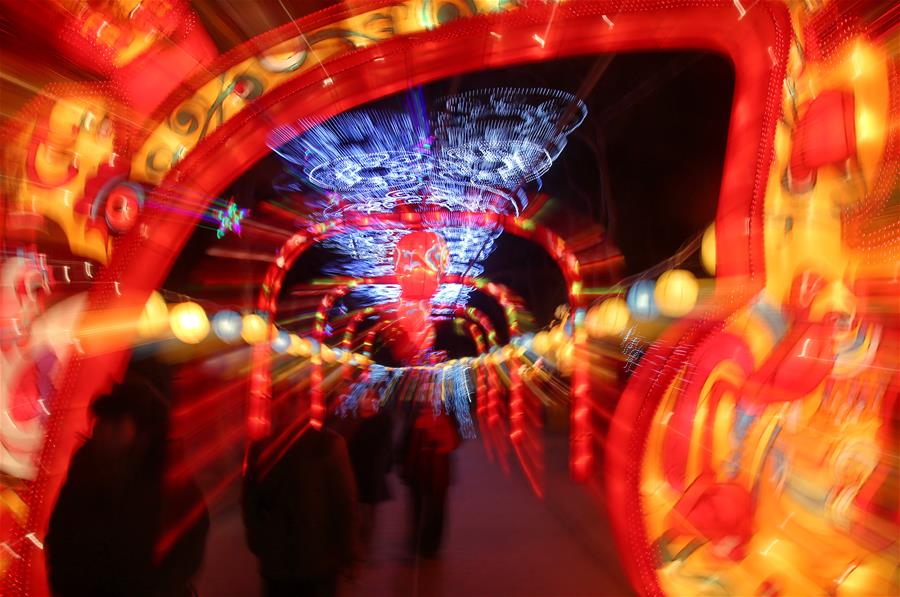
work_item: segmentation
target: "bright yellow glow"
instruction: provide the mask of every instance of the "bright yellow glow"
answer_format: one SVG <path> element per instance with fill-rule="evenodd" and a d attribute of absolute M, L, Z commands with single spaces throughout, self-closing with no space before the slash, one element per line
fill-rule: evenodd
<path fill-rule="evenodd" d="M 704 233 L 701 242 L 701 260 L 704 267 L 708 273 L 714 276 L 716 275 L 716 241 L 715 224 L 708 227 Z"/>
<path fill-rule="evenodd" d="M 630 318 L 630 314 L 625 299 L 617 297 L 607 299 L 600 304 L 593 307 L 586 313 L 585 326 L 588 333 L 593 337 L 598 338 L 606 336 L 615 336 L 620 334 L 627 328 Z"/>
<path fill-rule="evenodd" d="M 268 337 L 268 326 L 265 320 L 260 316 L 256 314 L 246 314 L 242 320 L 242 327 L 241 336 L 248 344 L 258 344 L 267 341 Z"/>
<path fill-rule="evenodd" d="M 157 338 L 165 332 L 169 325 L 169 318 L 168 307 L 164 299 L 158 292 L 154 291 L 148 299 L 141 314 L 138 324 L 138 332 L 141 337 L 149 339 Z"/>
<path fill-rule="evenodd" d="M 543 330 L 535 335 L 532 341 L 532 351 L 539 356 L 545 356 L 550 349 L 551 345 L 549 334 Z"/>
<path fill-rule="evenodd" d="M 661 275 L 656 284 L 654 298 L 660 312 L 664 315 L 670 317 L 681 317 L 689 313 L 696 304 L 699 292 L 699 287 L 696 277 L 688 270 L 672 269 Z"/>
<path fill-rule="evenodd" d="M 189 301 L 177 305 L 172 308 L 170 319 L 170 324 L 173 334 L 181 341 L 188 344 L 197 344 L 207 337 L 210 329 L 210 324 L 206 314 L 200 305 Z"/>

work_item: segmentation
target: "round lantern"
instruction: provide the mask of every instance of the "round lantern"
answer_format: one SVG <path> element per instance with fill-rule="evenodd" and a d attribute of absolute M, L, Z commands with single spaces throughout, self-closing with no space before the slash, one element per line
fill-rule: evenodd
<path fill-rule="evenodd" d="M 205 312 L 201 306 L 193 302 L 184 302 L 174 306 L 171 313 L 170 324 L 172 331 L 176 338 L 187 344 L 196 344 L 202 341 L 207 335 L 210 328 L 210 324 Z"/>
<path fill-rule="evenodd" d="M 271 346 L 273 350 L 279 353 L 283 353 L 287 352 L 291 345 L 291 341 L 290 334 L 283 330 L 278 330 L 271 343 Z"/>
<path fill-rule="evenodd" d="M 242 325 L 242 320 L 240 314 L 234 311 L 226 310 L 216 313 L 212 319 L 212 328 L 215 334 L 223 341 L 227 343 L 234 343 L 241 337 Z"/>
<path fill-rule="evenodd" d="M 630 318 L 630 314 L 626 301 L 617 297 L 607 299 L 590 309 L 586 316 L 585 326 L 589 334 L 593 337 L 615 336 L 621 334 L 626 328 Z"/>
<path fill-rule="evenodd" d="M 655 285 L 653 281 L 647 280 L 640 280 L 633 285 L 628 291 L 626 299 L 629 310 L 635 319 L 646 320 L 655 318 L 658 314 L 658 310 L 654 298 L 654 293 Z"/>
<path fill-rule="evenodd" d="M 300 351 L 301 339 L 298 335 L 291 333 L 289 336 L 289 345 L 287 350 L 287 354 L 294 356 L 300 356 Z"/>
<path fill-rule="evenodd" d="M 441 277 L 449 263 L 449 253 L 444 240 L 439 234 L 431 231 L 416 231 L 403 236 L 396 244 L 394 258 L 395 272 L 401 288 L 401 295 L 404 299 L 416 301 L 429 299 L 436 291 Z"/>
<path fill-rule="evenodd" d="M 246 342 L 250 344 L 257 344 L 267 341 L 269 334 L 269 327 L 264 318 L 257 314 L 252 313 L 244 316 L 242 322 L 241 338 Z"/>
<path fill-rule="evenodd" d="M 320 356 L 323 362 L 328 364 L 332 364 L 337 361 L 338 355 L 331 348 L 324 344 L 322 344 L 320 350 Z"/>
<path fill-rule="evenodd" d="M 544 331 L 539 332 L 532 338 L 531 349 L 536 355 L 541 356 L 545 355 L 550 350 L 550 343 L 549 334 Z"/>
<path fill-rule="evenodd" d="M 681 317 L 689 313 L 695 306 L 698 298 L 699 288 L 697 280 L 693 274 L 687 270 L 673 269 L 662 274 L 657 281 L 654 293 L 654 298 L 660 312 L 664 315 L 670 317 Z"/>
<path fill-rule="evenodd" d="M 117 185 L 109 194 L 106 200 L 104 214 L 107 225 L 113 234 L 122 235 L 129 231 L 136 223 L 139 215 L 143 192 L 140 188 L 131 183 Z"/>
<path fill-rule="evenodd" d="M 715 225 L 712 225 L 707 228 L 702 237 L 701 244 L 701 260 L 704 267 L 709 274 L 716 275 L 716 238 Z"/>
<path fill-rule="evenodd" d="M 313 352 L 313 343 L 309 339 L 303 338 L 298 338 L 297 347 L 297 352 L 299 356 L 304 357 L 310 357 Z"/>
<path fill-rule="evenodd" d="M 566 332 L 564 324 L 562 324 L 552 329 L 549 335 L 550 343 L 552 347 L 557 348 L 568 340 L 568 335 Z"/>
<path fill-rule="evenodd" d="M 574 362 L 574 343 L 570 341 L 558 347 L 556 355 L 556 364 L 559 371 L 565 374 L 569 374 L 572 371 Z"/>
<path fill-rule="evenodd" d="M 169 316 L 167 304 L 163 298 L 157 291 L 152 292 L 145 305 L 138 321 L 138 333 L 145 338 L 152 338 L 159 337 L 166 329 L 169 325 Z"/>

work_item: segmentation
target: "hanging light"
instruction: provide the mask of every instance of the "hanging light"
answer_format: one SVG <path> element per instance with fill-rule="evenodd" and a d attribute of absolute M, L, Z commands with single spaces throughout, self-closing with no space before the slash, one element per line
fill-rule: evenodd
<path fill-rule="evenodd" d="M 607 299 L 592 308 L 587 312 L 585 326 L 588 333 L 593 337 L 598 338 L 606 336 L 615 336 L 621 334 L 626 328 L 630 319 L 630 315 L 627 303 L 621 298 L 616 297 Z"/>
<path fill-rule="evenodd" d="M 655 318 L 659 312 L 654 299 L 655 282 L 649 280 L 640 280 L 633 285 L 628 291 L 626 299 L 628 307 L 634 319 L 647 320 Z"/>
<path fill-rule="evenodd" d="M 708 226 L 702 237 L 701 244 L 701 260 L 704 267 L 707 272 L 712 275 L 716 275 L 716 237 L 715 224 Z"/>
<path fill-rule="evenodd" d="M 401 290 L 401 295 L 405 300 L 420 301 L 430 299 L 437 289 L 441 277 L 449 263 L 449 253 L 443 237 L 433 231 L 416 231 L 403 236 L 396 244 L 394 257 L 395 271 Z"/>
<path fill-rule="evenodd" d="M 696 278 L 691 272 L 681 269 L 674 269 L 666 272 L 659 277 L 654 290 L 654 298 L 660 312 L 664 315 L 670 317 L 681 317 L 688 314 L 696 304 L 699 291 L 699 286 Z"/>
<path fill-rule="evenodd" d="M 163 334 L 169 325 L 169 316 L 167 304 L 161 295 L 157 292 L 153 291 L 144 306 L 138 322 L 138 332 L 141 337 L 146 338 L 156 338 Z"/>
<path fill-rule="evenodd" d="M 333 349 L 322 343 L 320 350 L 320 356 L 323 362 L 329 364 L 333 364 L 337 359 L 337 355 Z"/>
<path fill-rule="evenodd" d="M 271 343 L 271 346 L 273 350 L 279 353 L 283 353 L 287 352 L 291 345 L 291 341 L 290 334 L 283 330 L 278 330 Z"/>
<path fill-rule="evenodd" d="M 258 314 L 252 313 L 243 316 L 241 336 L 248 344 L 257 344 L 267 341 L 269 334 L 269 327 L 266 321 Z"/>
<path fill-rule="evenodd" d="M 242 326 L 242 320 L 240 314 L 234 311 L 228 310 L 224 310 L 215 314 L 212 319 L 212 328 L 215 334 L 224 342 L 229 343 L 233 343 L 239 340 L 241 336 Z"/>
<path fill-rule="evenodd" d="M 188 301 L 174 306 L 171 313 L 170 324 L 172 331 L 176 338 L 187 344 L 196 344 L 202 341 L 208 334 L 210 328 L 210 324 L 205 312 L 201 306 L 196 303 Z"/>
<path fill-rule="evenodd" d="M 532 351 L 539 356 L 543 356 L 550 350 L 550 342 L 549 333 L 542 331 L 534 335 L 531 345 Z"/>

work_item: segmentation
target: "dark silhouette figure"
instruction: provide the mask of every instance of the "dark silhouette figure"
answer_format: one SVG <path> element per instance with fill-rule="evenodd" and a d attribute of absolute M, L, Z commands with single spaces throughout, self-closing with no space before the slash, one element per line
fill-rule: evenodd
<path fill-rule="evenodd" d="M 420 407 L 408 435 L 402 474 L 404 481 L 409 485 L 412 508 L 412 532 L 411 541 L 414 551 L 424 557 L 436 557 L 442 544 L 447 496 L 452 479 L 453 453 L 459 443 L 459 437 L 451 418 L 443 412 L 436 412 L 429 403 Z"/>
<path fill-rule="evenodd" d="M 391 498 L 387 478 L 392 464 L 392 438 L 393 426 L 391 413 L 385 407 L 379 408 L 379 401 L 385 389 L 384 384 L 380 384 L 365 393 L 358 403 L 359 420 L 350 433 L 348 447 L 358 490 L 361 533 L 364 547 L 369 547 L 374 529 L 376 516 L 376 505 Z"/>
<path fill-rule="evenodd" d="M 164 483 L 164 473 L 167 456 L 168 410 L 163 399 L 149 383 L 133 375 L 90 406 L 94 422 L 90 438 L 76 451 L 50 520 L 45 546 L 51 592 L 58 596 L 173 596 L 192 595 L 190 579 L 201 565 L 209 523 L 206 508 L 199 490 L 189 482 Z"/>
<path fill-rule="evenodd" d="M 259 447 L 253 449 L 244 482 L 242 503 L 248 546 L 257 557 L 266 595 L 270 597 L 331 596 L 335 594 L 339 575 L 352 567 L 357 557 L 356 488 L 345 442 L 341 436 L 327 429 L 308 429 L 268 468 L 258 463 Z"/>

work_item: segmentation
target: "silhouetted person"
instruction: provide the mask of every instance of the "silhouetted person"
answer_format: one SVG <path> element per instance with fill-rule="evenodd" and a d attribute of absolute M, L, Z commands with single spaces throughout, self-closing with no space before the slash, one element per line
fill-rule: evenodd
<path fill-rule="evenodd" d="M 402 477 L 409 486 L 412 505 L 412 545 L 416 553 L 425 557 L 435 557 L 439 551 L 442 543 L 447 496 L 452 477 L 452 454 L 460 442 L 454 423 L 449 416 L 442 412 L 436 413 L 431 404 L 420 405 L 408 437 Z"/>
<path fill-rule="evenodd" d="M 167 453 L 168 410 L 164 401 L 151 385 L 139 378 L 130 377 L 91 405 L 93 424 L 91 436 L 75 453 L 51 518 L 45 544 L 51 593 L 58 596 L 131 597 L 166 595 L 177 596 L 192 594 L 189 580 L 199 567 L 202 558 L 208 524 L 205 505 L 198 490 L 188 482 L 174 484 L 166 491 L 163 476 Z M 177 527 L 177 533 L 165 532 Z"/>
<path fill-rule="evenodd" d="M 367 549 L 370 544 L 376 517 L 376 505 L 391 498 L 386 478 L 392 465 L 392 433 L 393 427 L 391 413 L 384 407 L 379 408 L 379 402 L 386 388 L 384 384 L 379 384 L 366 392 L 359 401 L 358 406 L 359 421 L 351 433 L 348 443 L 349 452 L 358 490 L 361 532 L 363 543 Z"/>
<path fill-rule="evenodd" d="M 254 448 L 245 478 L 242 502 L 248 545 L 258 559 L 265 593 L 269 597 L 331 596 L 335 594 L 339 575 L 353 565 L 357 556 L 356 487 L 345 442 L 339 435 L 327 429 L 307 429 L 268 469 L 256 462 L 259 448 Z"/>

